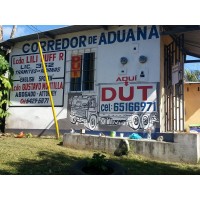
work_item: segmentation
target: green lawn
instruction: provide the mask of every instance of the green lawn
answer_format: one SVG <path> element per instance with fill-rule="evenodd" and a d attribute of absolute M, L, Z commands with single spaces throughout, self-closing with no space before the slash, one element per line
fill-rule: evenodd
<path fill-rule="evenodd" d="M 76 161 L 85 158 L 92 157 L 93 153 L 97 153 L 97 151 L 93 151 L 79 150 L 68 148 L 62 146 L 62 139 L 58 140 L 51 138 L 18 138 L 1 136 L 0 139 L 0 175 L 12 174 L 29 175 L 35 174 L 40 175 L 67 175 L 71 174 L 71 165 Z M 200 174 L 200 164 L 193 165 L 189 164 L 179 163 L 171 163 L 155 161 L 131 153 L 127 156 L 120 157 L 116 157 L 110 154 L 103 152 L 98 152 L 104 154 L 107 158 L 118 162 L 128 169 L 128 175 L 187 175 L 192 174 L 196 175 Z"/>

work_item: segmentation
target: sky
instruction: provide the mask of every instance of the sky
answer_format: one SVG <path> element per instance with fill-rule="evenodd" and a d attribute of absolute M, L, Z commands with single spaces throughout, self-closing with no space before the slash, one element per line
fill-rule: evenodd
<path fill-rule="evenodd" d="M 18 37 L 26 35 L 33 34 L 39 32 L 41 32 L 54 29 L 60 28 L 65 26 L 67 25 L 18 25 L 17 28 L 16 32 L 14 37 Z M 11 25 L 3 25 L 3 32 L 4 38 L 2 39 L 6 40 L 9 39 L 11 32 L 13 26 Z"/>
<path fill-rule="evenodd" d="M 196 70 L 200 70 L 200 62 L 196 62 L 198 63 L 185 63 L 184 65 L 184 69 L 192 71 Z M 188 55 L 186 59 L 189 60 L 195 60 L 196 58 L 196 60 L 200 59 L 195 57 L 189 56 Z"/>
<path fill-rule="evenodd" d="M 196 70 L 200 70 L 200 62 L 198 63 L 185 63 L 184 65 L 184 69 L 193 71 Z"/>

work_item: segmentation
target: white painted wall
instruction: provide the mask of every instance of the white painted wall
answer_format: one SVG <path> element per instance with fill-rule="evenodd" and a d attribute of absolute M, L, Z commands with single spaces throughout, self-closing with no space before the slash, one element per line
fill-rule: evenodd
<path fill-rule="evenodd" d="M 76 48 L 70 48 L 66 49 L 66 63 L 65 82 L 64 103 L 64 107 L 56 107 L 56 111 L 58 119 L 63 119 L 67 118 L 67 99 L 69 88 L 69 73 L 66 72 L 70 69 L 71 63 L 69 59 L 70 52 L 73 50 L 82 49 L 91 49 L 93 48 L 96 52 L 96 84 L 101 83 L 117 83 L 116 78 L 126 76 L 131 77 L 136 75 L 143 70 L 148 74 L 147 78 L 139 81 L 150 82 L 160 82 L 160 38 L 155 38 L 143 40 L 144 39 L 137 40 L 137 26 L 113 26 L 106 30 L 102 29 L 86 31 L 74 33 L 63 35 L 58 35 L 55 39 L 69 38 L 78 37 L 83 35 L 87 37 L 86 43 L 86 47 Z M 6 127 L 8 129 L 47 129 L 52 126 L 53 122 L 53 117 L 51 107 L 9 107 L 8 111 L 12 114 L 7 118 Z M 99 45 L 98 42 L 100 38 L 101 33 L 103 33 L 107 36 L 110 31 L 128 30 L 133 29 L 136 40 L 135 41 L 123 42 L 122 43 L 116 42 L 112 44 L 103 44 Z M 27 43 L 31 44 L 38 41 L 34 40 L 35 41 L 26 41 L 15 44 L 12 50 L 11 56 L 16 55 L 20 55 L 24 54 L 22 50 L 23 45 Z M 147 62 L 143 64 L 139 63 L 139 55 L 143 55 L 147 57 Z M 88 39 L 92 37 L 89 36 L 96 36 L 97 44 L 88 44 Z M 128 59 L 128 63 L 124 67 L 120 62 L 120 57 L 125 57 Z M 147 39 L 151 30 L 151 26 L 147 26 Z M 126 68 L 125 69 L 125 74 L 120 75 L 122 69 Z M 48 39 L 41 39 L 41 41 L 48 41 Z M 158 26 L 157 28 L 158 32 L 159 30 Z M 136 50 L 133 49 L 136 47 Z"/>

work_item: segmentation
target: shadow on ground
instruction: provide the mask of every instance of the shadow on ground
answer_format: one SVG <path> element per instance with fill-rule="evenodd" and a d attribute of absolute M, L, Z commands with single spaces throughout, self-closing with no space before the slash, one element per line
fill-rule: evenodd
<path fill-rule="evenodd" d="M 80 159 L 78 158 L 65 155 L 67 154 L 61 153 L 55 153 L 47 151 L 42 151 L 38 153 L 38 155 L 37 160 L 29 159 L 22 159 L 17 162 L 13 162 L 5 163 L 8 165 L 15 168 L 14 173 L 12 173 L 12 174 L 21 175 L 69 175 L 73 174 L 73 170 L 71 169 L 71 165 L 76 161 Z M 5 170 L 0 170 L 0 174 L 2 175 L 6 175 L 11 174 L 10 172 Z"/>
<path fill-rule="evenodd" d="M 119 159 L 113 159 L 114 161 L 119 162 L 128 170 L 128 174 L 131 175 L 200 175 L 200 165 L 198 164 L 194 165 L 190 165 L 182 163 L 166 163 L 148 160 L 143 159 L 139 160 L 133 159 L 128 159 L 128 157 L 126 157 L 126 158 L 118 160 Z"/>
<path fill-rule="evenodd" d="M 63 153 L 58 153 L 46 151 L 42 151 L 38 153 L 37 159 L 22 159 L 17 162 L 10 162 L 6 164 L 10 166 L 15 168 L 12 174 L 15 175 L 75 175 L 71 166 L 77 161 L 81 159 L 77 157 L 69 156 Z M 162 163 L 154 161 L 142 159 L 140 160 L 132 158 L 129 158 L 129 156 L 125 156 L 118 158 L 113 157 L 111 160 L 118 162 L 128 170 L 128 175 L 200 175 L 200 168 L 199 164 L 197 165 L 176 164 Z M 8 175 L 12 172 L 4 170 L 0 170 L 0 175 Z"/>

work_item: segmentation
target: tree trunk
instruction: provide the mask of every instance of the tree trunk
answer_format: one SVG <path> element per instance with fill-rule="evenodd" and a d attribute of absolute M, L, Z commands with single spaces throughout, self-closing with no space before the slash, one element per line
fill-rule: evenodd
<path fill-rule="evenodd" d="M 0 25 L 0 41 L 3 41 L 3 27 L 4 26 Z"/>
<path fill-rule="evenodd" d="M 15 25 L 14 24 L 11 32 L 10 39 L 14 38 L 15 33 L 17 29 L 17 26 Z"/>

